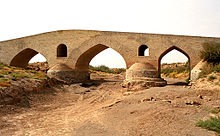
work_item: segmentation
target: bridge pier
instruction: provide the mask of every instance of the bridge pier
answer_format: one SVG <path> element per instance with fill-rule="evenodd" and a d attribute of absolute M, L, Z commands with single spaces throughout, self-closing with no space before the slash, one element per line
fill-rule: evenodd
<path fill-rule="evenodd" d="M 48 70 L 47 73 L 49 77 L 54 77 L 60 80 L 62 80 L 68 83 L 74 83 L 88 81 L 90 78 L 90 74 L 88 70 L 76 70 L 71 68 L 65 64 L 57 64 L 57 65 Z"/>
<path fill-rule="evenodd" d="M 141 84 L 142 86 L 149 87 L 156 87 L 165 86 L 167 83 L 164 79 L 160 78 L 158 71 L 154 66 L 149 63 L 134 63 L 130 68 L 126 70 L 126 78 L 124 82 L 125 86 L 133 85 L 137 84 Z"/>
<path fill-rule="evenodd" d="M 125 86 L 130 85 L 140 84 L 145 86 L 148 87 L 156 87 L 165 86 L 167 83 L 164 79 L 160 78 L 158 71 L 154 66 L 149 63 L 134 63 L 130 68 L 126 70 L 126 76 L 124 82 L 124 84 Z M 62 80 L 68 83 L 72 83 L 83 82 L 90 80 L 90 74 L 89 70 L 76 70 L 71 68 L 67 65 L 62 63 L 63 64 L 58 64 L 53 67 L 47 72 L 49 77 L 54 77 L 60 80 Z"/>

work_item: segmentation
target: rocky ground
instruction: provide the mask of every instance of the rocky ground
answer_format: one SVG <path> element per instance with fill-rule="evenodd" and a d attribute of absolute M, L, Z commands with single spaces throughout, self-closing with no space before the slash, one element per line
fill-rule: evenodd
<path fill-rule="evenodd" d="M 51 136 L 60 135 L 83 136 L 216 136 L 216 133 L 195 126 L 196 121 L 207 118 L 211 116 L 217 116 L 220 114 L 211 112 L 213 108 L 219 108 L 220 104 L 220 90 L 216 89 L 211 89 L 207 90 L 203 88 L 198 90 L 193 87 L 178 83 L 179 84 L 172 83 L 164 87 L 158 87 L 147 89 L 132 91 L 130 91 L 122 87 L 123 76 L 119 74 L 105 74 L 100 72 L 96 73 L 92 73 L 93 82 L 68 85 L 57 85 L 50 88 L 46 88 L 39 91 L 25 94 L 24 99 L 19 104 L 9 105 L 0 105 L 0 136 L 9 136 L 13 135 L 20 136 L 29 135 L 34 136 L 47 135 Z"/>

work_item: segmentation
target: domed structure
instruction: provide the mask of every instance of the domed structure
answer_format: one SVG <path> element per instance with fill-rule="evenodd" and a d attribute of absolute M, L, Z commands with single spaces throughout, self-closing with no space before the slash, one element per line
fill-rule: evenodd
<path fill-rule="evenodd" d="M 67 65 L 62 63 L 58 64 L 54 66 L 47 71 L 47 75 L 50 77 L 56 78 L 67 82 L 69 83 L 80 82 L 85 81 L 90 79 L 90 76 L 89 71 L 77 71 L 73 69 Z"/>
<path fill-rule="evenodd" d="M 60 63 L 56 65 L 49 69 L 51 70 L 48 71 L 53 71 L 57 70 L 68 71 L 73 69 L 71 68 L 65 64 L 61 63 Z"/>
<path fill-rule="evenodd" d="M 134 64 L 128 69 L 133 70 L 145 69 L 148 70 L 156 70 L 156 68 L 152 65 L 149 63 L 136 63 Z"/>
<path fill-rule="evenodd" d="M 166 81 L 159 77 L 159 74 L 157 70 L 152 64 L 148 63 L 134 63 L 126 72 L 126 77 L 125 82 L 127 83 L 136 82 L 140 82 L 140 81 L 148 86 L 164 86 L 168 83 Z"/>

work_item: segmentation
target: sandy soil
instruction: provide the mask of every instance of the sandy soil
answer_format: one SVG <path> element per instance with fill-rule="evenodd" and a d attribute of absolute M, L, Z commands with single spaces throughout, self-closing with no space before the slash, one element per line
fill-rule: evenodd
<path fill-rule="evenodd" d="M 0 136 L 9 136 L 13 135 L 20 136 L 28 135 L 33 136 L 54 136 L 58 135 L 75 136 L 214 136 L 218 134 L 195 126 L 197 120 L 206 118 L 210 116 L 218 116 L 210 113 L 211 109 L 220 105 L 220 90 L 213 90 L 209 91 L 203 90 L 194 90 L 187 86 L 181 85 L 169 85 L 165 87 L 158 87 L 132 92 L 130 92 L 121 86 L 123 78 L 119 75 L 101 75 L 93 74 L 92 78 L 97 80 L 89 83 L 66 85 L 64 87 L 58 86 L 50 90 L 42 90 L 42 92 L 28 94 L 20 104 L 14 105 L 0 105 Z"/>

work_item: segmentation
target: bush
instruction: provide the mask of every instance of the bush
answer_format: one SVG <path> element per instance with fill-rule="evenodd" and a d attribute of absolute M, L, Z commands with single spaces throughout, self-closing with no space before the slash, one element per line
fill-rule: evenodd
<path fill-rule="evenodd" d="M 220 64 L 218 65 L 217 65 L 212 68 L 212 72 L 219 72 L 220 74 Z"/>
<path fill-rule="evenodd" d="M 125 71 L 125 69 L 123 68 L 116 68 L 112 69 L 104 65 L 99 66 L 95 67 L 90 65 L 89 68 L 90 70 L 99 71 L 107 73 L 119 74 Z"/>
<path fill-rule="evenodd" d="M 212 80 L 216 79 L 216 77 L 211 75 L 211 76 L 208 77 L 209 82 L 210 81 L 214 81 Z"/>
<path fill-rule="evenodd" d="M 218 133 L 220 133 L 220 117 L 211 117 L 210 119 L 203 121 L 204 120 L 199 120 L 196 124 L 196 126 L 204 128 L 210 130 L 214 131 Z"/>
<path fill-rule="evenodd" d="M 178 66 L 174 68 L 168 68 L 170 67 L 165 68 L 161 68 L 161 73 L 167 75 L 165 76 L 169 76 L 171 73 L 175 73 L 174 72 L 178 74 L 181 73 L 185 73 L 189 72 L 189 62 L 186 63 L 186 64 L 182 66 Z M 167 64 L 162 64 L 165 65 Z"/>
<path fill-rule="evenodd" d="M 112 73 L 112 72 L 109 67 L 102 65 L 101 66 L 93 67 L 94 66 L 89 66 L 89 69 L 96 71 L 99 71 L 108 73 Z"/>
<path fill-rule="evenodd" d="M 161 69 L 161 73 L 165 74 L 167 76 L 171 73 L 173 73 L 175 69 L 169 68 L 163 68 L 165 69 Z"/>
<path fill-rule="evenodd" d="M 218 106 L 217 108 L 213 108 L 211 111 L 211 113 L 216 114 L 220 113 L 220 108 Z"/>
<path fill-rule="evenodd" d="M 116 69 L 112 69 L 114 74 L 119 74 L 126 71 L 126 69 L 124 68 L 114 68 Z"/>
<path fill-rule="evenodd" d="M 4 77 L 4 75 L 0 74 L 0 78 Z"/>
<path fill-rule="evenodd" d="M 188 83 L 190 82 L 190 78 L 189 77 L 185 80 L 187 84 Z"/>
<path fill-rule="evenodd" d="M 0 67 L 4 67 L 5 65 L 4 64 L 0 62 Z"/>
<path fill-rule="evenodd" d="M 200 54 L 201 59 L 202 59 L 210 63 L 216 64 L 220 63 L 220 43 L 210 42 L 208 43 L 204 43 L 203 48 L 202 52 L 201 50 L 201 56 Z"/>
<path fill-rule="evenodd" d="M 204 65 L 202 69 L 200 70 L 202 70 L 200 74 L 199 73 L 199 78 L 206 77 L 207 75 L 212 73 L 213 72 L 220 72 L 220 64 L 215 64 L 209 63 L 206 65 Z"/>

